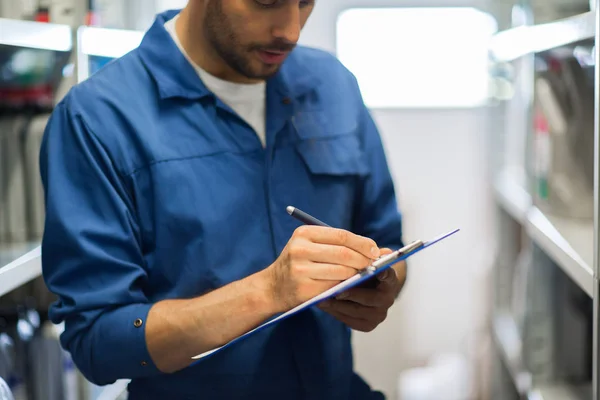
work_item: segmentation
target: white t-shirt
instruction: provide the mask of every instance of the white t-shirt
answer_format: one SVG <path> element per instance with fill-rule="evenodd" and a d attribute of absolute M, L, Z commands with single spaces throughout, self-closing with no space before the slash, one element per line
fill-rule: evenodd
<path fill-rule="evenodd" d="M 255 84 L 241 84 L 223 80 L 216 77 L 208 73 L 193 62 L 181 44 L 176 32 L 175 24 L 178 16 L 166 22 L 165 27 L 170 34 L 176 44 L 186 58 L 192 65 L 205 85 L 210 90 L 222 101 L 229 106 L 244 120 L 254 129 L 264 148 L 266 141 L 266 83 L 262 82 Z"/>

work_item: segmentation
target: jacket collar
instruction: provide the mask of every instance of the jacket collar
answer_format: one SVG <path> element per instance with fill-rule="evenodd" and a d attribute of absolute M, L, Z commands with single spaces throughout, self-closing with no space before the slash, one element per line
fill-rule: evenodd
<path fill-rule="evenodd" d="M 177 97 L 194 100 L 213 95 L 198 76 L 196 71 L 181 52 L 164 26 L 166 22 L 176 16 L 181 10 L 170 10 L 158 14 L 152 26 L 146 33 L 138 49 L 139 54 L 149 73 L 156 83 L 160 97 L 164 99 Z M 301 96 L 315 89 L 320 83 L 319 77 L 306 66 L 302 64 L 295 49 L 288 57 L 276 75 L 267 80 L 267 85 L 282 95 L 294 98 Z"/>

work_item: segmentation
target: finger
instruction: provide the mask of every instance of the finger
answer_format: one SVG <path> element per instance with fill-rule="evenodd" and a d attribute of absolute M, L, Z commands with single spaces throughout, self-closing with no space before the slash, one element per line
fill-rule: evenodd
<path fill-rule="evenodd" d="M 367 307 L 354 302 L 342 300 L 330 300 L 325 306 L 325 310 L 329 312 L 331 310 L 349 317 L 379 323 L 384 320 L 387 315 L 387 310 L 383 308 Z"/>
<path fill-rule="evenodd" d="M 373 259 L 368 258 L 352 249 L 344 246 L 324 244 L 313 244 L 309 248 L 311 253 L 309 257 L 310 260 L 316 262 L 341 265 L 353 268 L 356 270 L 363 270 L 373 263 Z"/>
<path fill-rule="evenodd" d="M 355 318 L 339 313 L 334 310 L 330 310 L 324 309 L 323 311 L 327 312 L 330 315 L 339 321 L 343 323 L 352 329 L 357 331 L 366 332 L 371 332 L 377 325 L 377 324 L 364 320 Z"/>
<path fill-rule="evenodd" d="M 388 308 L 392 306 L 394 301 L 393 296 L 388 296 L 378 290 L 358 288 L 353 288 L 341 293 L 341 294 L 336 297 L 337 300 L 343 300 L 357 303 L 365 307 Z"/>
<path fill-rule="evenodd" d="M 387 310 L 370 309 L 365 307 L 357 307 L 369 312 L 365 314 L 358 313 L 344 309 L 345 305 L 343 301 L 333 300 L 329 300 L 323 304 L 321 308 L 326 312 L 354 329 L 367 332 L 371 331 L 386 319 L 387 315 Z"/>
<path fill-rule="evenodd" d="M 403 286 L 406 279 L 406 264 L 405 260 L 395 264 L 391 267 L 381 273 L 377 275 L 377 279 L 380 281 L 380 285 L 378 286 L 384 289 L 390 288 L 394 288 L 399 285 Z"/>
<path fill-rule="evenodd" d="M 380 283 L 375 277 L 371 277 L 367 279 L 367 280 L 356 286 L 357 288 L 370 289 L 376 289 L 377 287 Z"/>
<path fill-rule="evenodd" d="M 407 265 L 406 261 L 401 261 L 392 267 L 396 274 L 396 277 L 402 287 L 405 283 L 407 278 Z"/>
<path fill-rule="evenodd" d="M 334 299 L 328 299 L 320 304 L 319 307 L 323 310 L 329 313 L 334 313 L 355 319 L 365 320 L 369 313 L 361 309 L 367 308 L 355 303 L 351 306 L 341 305 L 342 301 Z"/>
<path fill-rule="evenodd" d="M 398 279 L 396 274 L 393 268 L 391 267 L 390 267 L 381 272 L 376 275 L 378 281 L 379 281 L 383 284 L 390 284 L 397 283 Z"/>
<path fill-rule="evenodd" d="M 365 332 L 371 332 L 376 328 L 378 324 L 376 323 L 360 319 L 353 318 L 333 311 L 334 312 L 328 312 L 329 314 L 352 329 L 356 331 Z"/>
<path fill-rule="evenodd" d="M 364 269 L 372 264 L 372 260 L 349 248 L 342 246 L 323 244 L 311 242 L 308 238 L 302 237 L 298 237 L 289 247 L 288 252 L 295 260 L 307 260 L 312 262 L 328 264 L 340 265 L 352 268 L 356 271 Z"/>
<path fill-rule="evenodd" d="M 313 262 L 299 267 L 301 270 L 300 272 L 312 279 L 316 280 L 337 281 L 343 281 L 357 274 L 357 269 L 349 267 L 335 264 L 321 263 L 317 263 Z"/>
<path fill-rule="evenodd" d="M 380 251 L 375 242 L 371 239 L 361 236 L 355 234 L 346 230 L 327 227 L 313 226 L 301 226 L 296 230 L 295 234 L 305 237 L 315 243 L 334 245 L 347 247 L 355 251 L 372 260 L 377 259 L 380 255 Z"/>

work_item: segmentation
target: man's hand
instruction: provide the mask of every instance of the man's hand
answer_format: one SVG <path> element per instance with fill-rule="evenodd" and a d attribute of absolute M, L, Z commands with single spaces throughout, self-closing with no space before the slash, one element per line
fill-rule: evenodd
<path fill-rule="evenodd" d="M 364 332 L 369 332 L 373 330 L 387 318 L 388 309 L 393 305 L 405 282 L 406 278 L 406 265 L 405 261 L 401 261 L 372 279 L 377 279 L 375 288 L 356 287 L 348 290 L 338 295 L 336 299 L 332 299 L 325 301 L 319 305 L 321 309 L 347 325 L 352 329 Z M 381 249 L 381 255 L 389 254 L 392 251 L 388 249 Z"/>
<path fill-rule="evenodd" d="M 380 256 L 380 250 L 373 240 L 352 233 L 344 230 L 326 227 L 305 225 L 300 227 L 296 230 L 279 257 L 267 270 L 269 278 L 273 303 L 281 307 L 278 311 L 286 311 L 321 293 L 356 274 L 367 267 Z"/>

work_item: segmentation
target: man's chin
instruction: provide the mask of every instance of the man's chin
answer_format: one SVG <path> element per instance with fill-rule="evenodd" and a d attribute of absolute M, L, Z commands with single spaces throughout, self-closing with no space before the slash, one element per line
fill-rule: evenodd
<path fill-rule="evenodd" d="M 251 74 L 245 75 L 251 79 L 262 80 L 266 80 L 272 77 L 277 74 L 282 65 L 281 63 L 277 65 L 264 65 L 260 68 L 255 69 Z"/>

